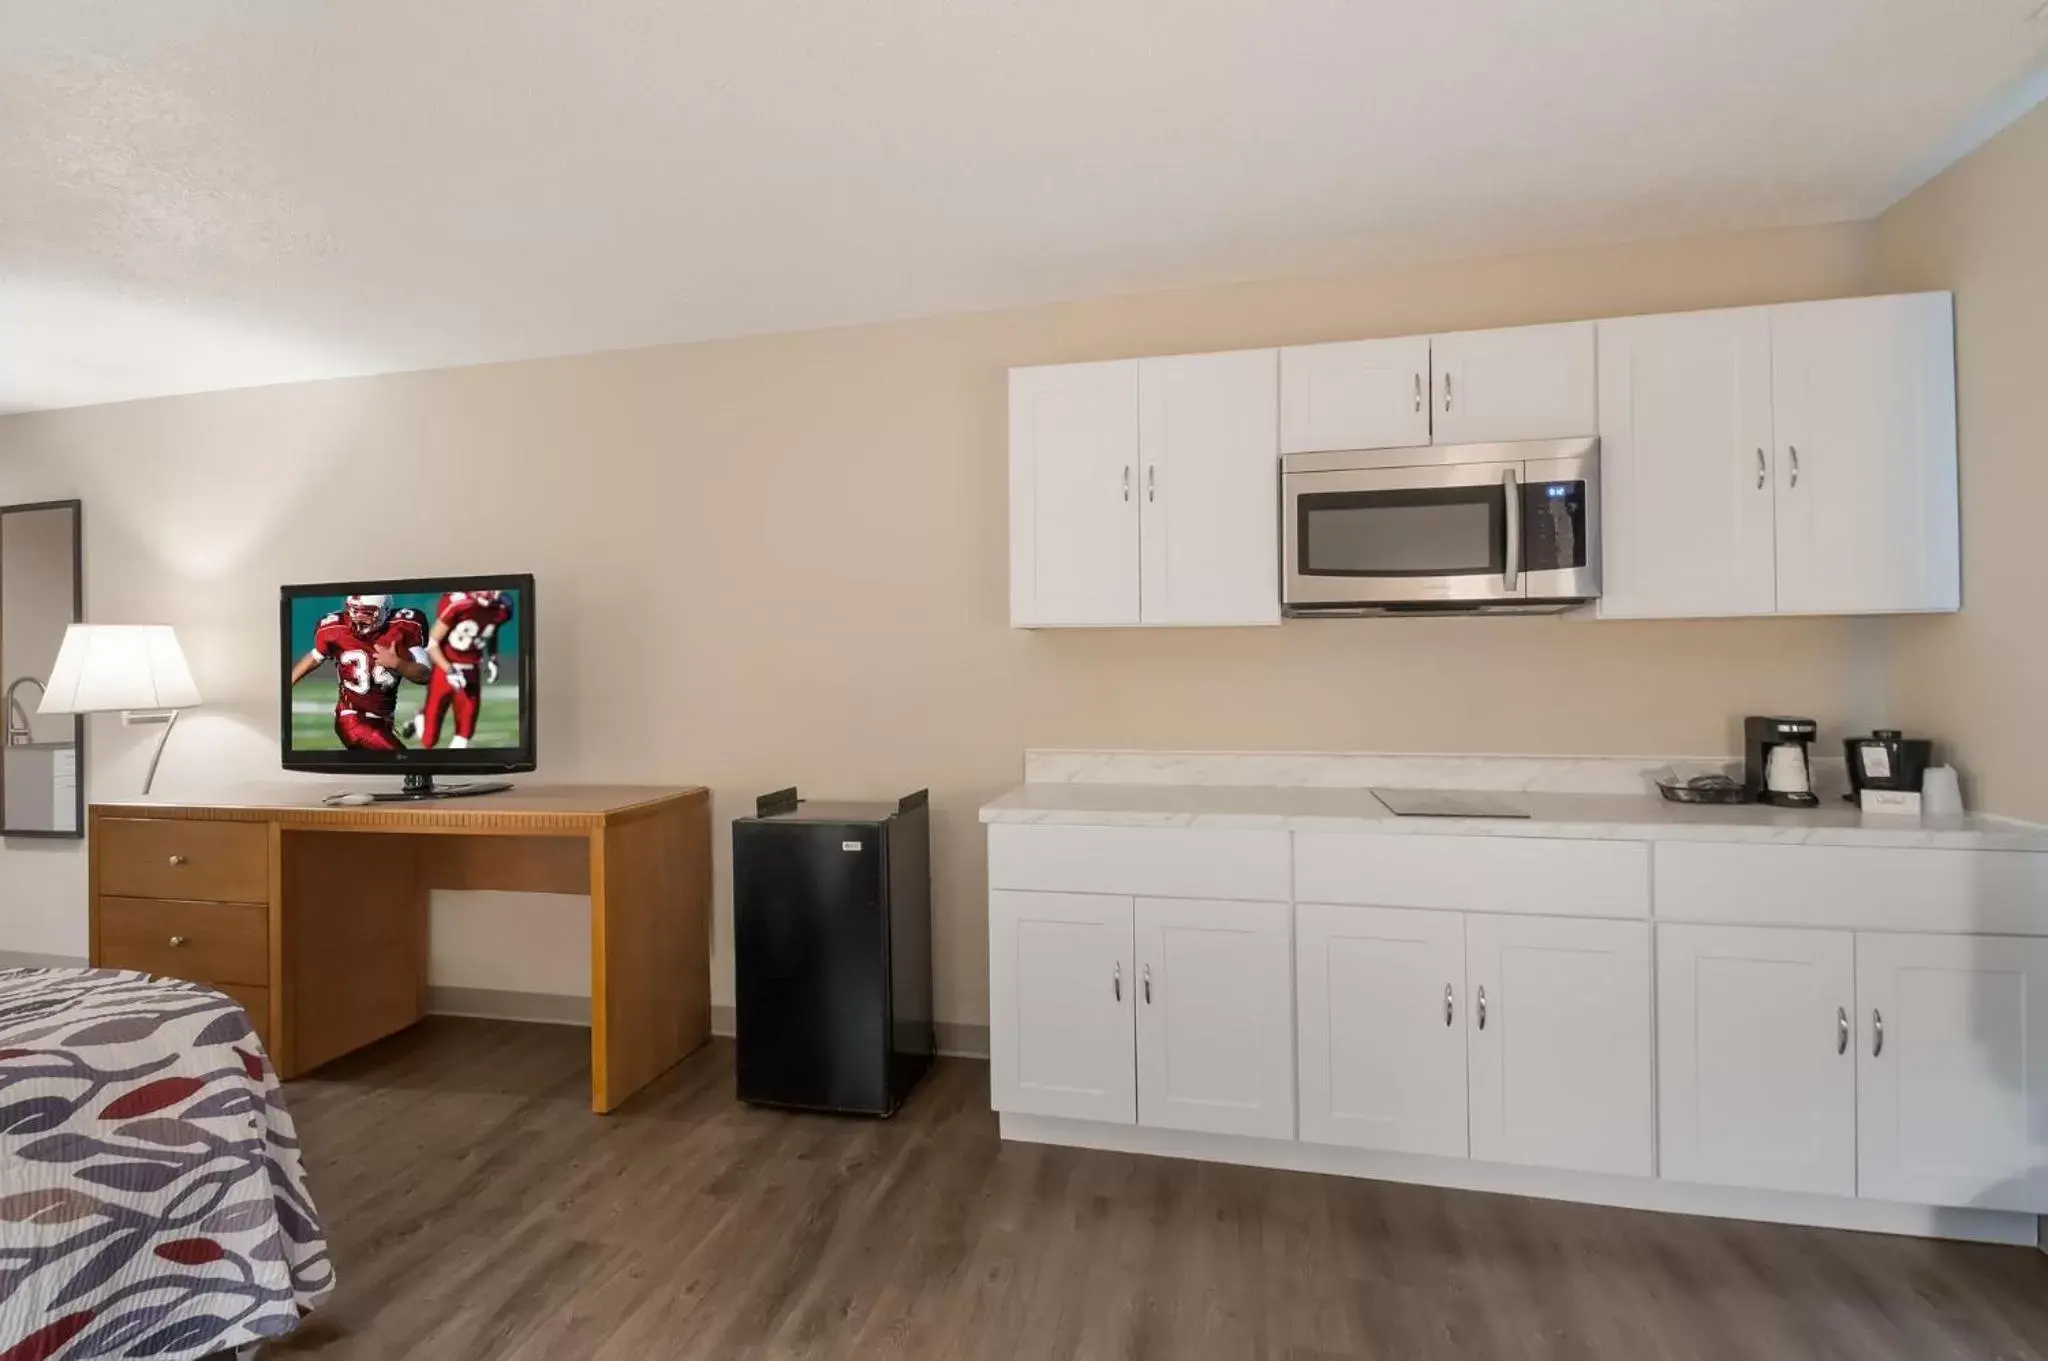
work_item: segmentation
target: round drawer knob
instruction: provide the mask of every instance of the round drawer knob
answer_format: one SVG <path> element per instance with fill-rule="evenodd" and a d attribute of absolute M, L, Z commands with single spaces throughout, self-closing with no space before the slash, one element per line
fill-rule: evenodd
<path fill-rule="evenodd" d="M 171 935 L 168 942 L 170 947 L 175 948 L 183 947 L 189 943 L 189 937 L 182 935 Z"/>
<path fill-rule="evenodd" d="M 173 854 L 168 857 L 168 864 L 174 868 L 185 866 L 188 862 L 186 856 L 179 854 Z"/>

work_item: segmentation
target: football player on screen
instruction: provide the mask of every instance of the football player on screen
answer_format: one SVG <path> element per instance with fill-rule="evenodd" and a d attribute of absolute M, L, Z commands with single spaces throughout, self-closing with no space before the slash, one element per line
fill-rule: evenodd
<path fill-rule="evenodd" d="M 442 723 L 451 708 L 454 716 L 454 734 L 449 744 L 451 749 L 467 748 L 475 734 L 483 700 L 482 687 L 498 679 L 497 632 L 512 616 L 511 603 L 500 590 L 449 593 L 441 598 L 425 649 L 433 667 L 423 708 L 405 725 L 405 735 L 427 749 L 438 745 Z"/>
<path fill-rule="evenodd" d="M 393 609 L 386 595 L 354 595 L 347 597 L 343 610 L 323 617 L 316 626 L 312 648 L 294 667 L 289 682 L 294 687 L 330 659 L 335 663 L 339 681 L 334 730 L 347 750 L 388 751 L 405 750 L 393 729 L 397 695 L 401 679 L 426 684 L 430 674 L 424 616 L 416 609 Z"/>

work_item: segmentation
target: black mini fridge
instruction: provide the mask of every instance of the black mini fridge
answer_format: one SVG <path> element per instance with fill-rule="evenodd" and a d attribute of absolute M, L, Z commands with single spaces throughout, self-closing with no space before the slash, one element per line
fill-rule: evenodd
<path fill-rule="evenodd" d="M 809 1110 L 887 1116 L 895 1112 L 930 1065 L 933 1051 L 928 794 L 921 791 L 893 804 L 801 801 L 793 788 L 757 800 L 757 815 L 733 821 L 737 1095 L 744 1102 Z"/>

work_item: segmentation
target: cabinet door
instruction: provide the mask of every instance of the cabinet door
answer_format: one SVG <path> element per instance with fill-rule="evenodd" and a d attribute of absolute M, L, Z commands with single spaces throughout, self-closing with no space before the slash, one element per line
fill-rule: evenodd
<path fill-rule="evenodd" d="M 1463 1158 L 1467 1152 L 1466 1008 L 1464 916 L 1452 912 L 1302 904 L 1296 910 L 1300 1136 L 1304 1141 Z"/>
<path fill-rule="evenodd" d="M 1284 904 L 1140 898 L 1137 902 L 1138 1020 L 1138 1117 L 1147 1126 L 1286 1139 L 1294 1134 L 1293 987 L 1289 905 Z"/>
<path fill-rule="evenodd" d="M 1859 934 L 1856 941 L 1858 1009 L 1858 1191 L 1863 1198 L 2048 1213 L 2048 940 L 2009 937 Z"/>
<path fill-rule="evenodd" d="M 1771 614 L 1777 605 L 1771 453 L 1772 431 L 1770 311 L 1766 307 L 1600 322 L 1598 336 L 1603 533 L 1602 616 L 1647 618 Z"/>
<path fill-rule="evenodd" d="M 1010 378 L 1011 618 L 1014 627 L 1135 624 L 1139 622 L 1138 360 L 1011 370 Z"/>
<path fill-rule="evenodd" d="M 1953 331 L 1949 294 L 1922 294 L 1777 306 L 1771 309 L 1777 472 L 1777 604 L 1780 612 L 1809 614 L 1955 610 L 1960 604 Z"/>
<path fill-rule="evenodd" d="M 1293 347 L 1280 350 L 1281 415 L 1280 452 L 1295 453 L 1429 445 L 1431 434 L 1427 388 L 1430 375 L 1430 339 L 1420 336 Z"/>
<path fill-rule="evenodd" d="M 1135 1121 L 1133 902 L 1121 896 L 998 890 L 991 893 L 990 949 L 991 1103 L 998 1110 L 1130 1124 Z"/>
<path fill-rule="evenodd" d="M 1480 1160 L 1637 1175 L 1654 1173 L 1650 928 L 1648 923 L 1472 914 L 1467 920 L 1468 980 L 1473 992 L 1469 1036 L 1471 1157 Z"/>
<path fill-rule="evenodd" d="M 1278 554 L 1277 351 L 1265 350 L 1141 360 L 1140 367 L 1142 621 L 1149 624 L 1277 624 L 1279 620 Z"/>
<path fill-rule="evenodd" d="M 1595 323 L 1585 322 L 1437 335 L 1432 340 L 1433 383 L 1431 396 L 1433 442 L 1442 444 L 1565 438 L 1596 433 Z"/>
<path fill-rule="evenodd" d="M 1671 1180 L 1849 1196 L 1856 1192 L 1856 1063 L 1851 1036 L 1855 1006 L 1855 940 L 1847 932 L 1662 925 L 1657 930 L 1660 1174 Z"/>

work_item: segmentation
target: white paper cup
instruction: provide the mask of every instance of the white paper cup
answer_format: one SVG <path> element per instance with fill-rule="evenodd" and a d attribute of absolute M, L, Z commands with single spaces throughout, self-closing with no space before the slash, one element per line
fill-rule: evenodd
<path fill-rule="evenodd" d="M 1923 811 L 1927 816 L 1960 816 L 1964 811 L 1958 773 L 1953 766 L 1930 766 L 1924 773 L 1922 792 Z"/>

